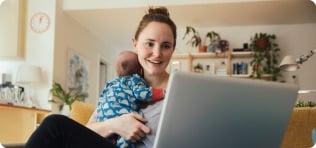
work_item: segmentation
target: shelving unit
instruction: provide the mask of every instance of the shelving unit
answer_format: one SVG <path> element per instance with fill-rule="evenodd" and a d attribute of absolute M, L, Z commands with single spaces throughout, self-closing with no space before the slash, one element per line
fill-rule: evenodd
<path fill-rule="evenodd" d="M 250 74 L 232 74 L 231 77 L 244 78 L 249 78 L 250 76 Z"/>
<path fill-rule="evenodd" d="M 1 143 L 4 144 L 11 144 L 26 143 L 29 138 L 34 131 L 35 130 L 36 130 L 38 124 L 40 124 L 44 117 L 46 117 L 51 111 L 49 110 L 33 108 L 18 106 L 13 105 L 9 104 L 4 104 L 0 103 L 0 124 L 1 122 L 0 131 L 0 135 Z"/>
<path fill-rule="evenodd" d="M 181 71 L 185 71 L 194 72 L 193 67 L 193 65 L 194 61 L 203 60 L 206 62 L 212 63 L 220 61 L 225 61 L 226 66 L 226 76 L 234 77 L 246 78 L 250 76 L 250 72 L 247 74 L 233 74 L 232 64 L 235 59 L 243 60 L 244 59 L 249 61 L 252 60 L 253 54 L 253 52 L 231 52 L 231 50 L 227 51 L 229 52 L 222 53 L 216 54 L 218 53 L 190 53 L 178 54 L 174 54 L 172 58 L 172 63 L 176 61 L 182 62 L 183 63 L 187 63 L 184 65 L 187 65 L 186 68 L 181 65 L 180 66 L 182 67 Z M 214 69 L 216 68 L 214 67 L 213 67 Z M 250 64 L 249 67 L 250 69 Z M 182 69 L 184 68 L 185 70 Z M 225 75 L 221 75 L 224 76 L 225 76 Z"/>

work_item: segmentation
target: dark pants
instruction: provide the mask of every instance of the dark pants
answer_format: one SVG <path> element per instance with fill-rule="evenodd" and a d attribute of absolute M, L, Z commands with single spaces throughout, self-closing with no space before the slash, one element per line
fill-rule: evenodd
<path fill-rule="evenodd" d="M 25 147 L 28 148 L 100 148 L 111 148 L 116 146 L 109 141 L 109 140 L 99 135 L 93 131 L 71 119 L 65 116 L 61 115 L 51 115 L 46 118 L 37 129 L 36 129 L 27 142 Z"/>

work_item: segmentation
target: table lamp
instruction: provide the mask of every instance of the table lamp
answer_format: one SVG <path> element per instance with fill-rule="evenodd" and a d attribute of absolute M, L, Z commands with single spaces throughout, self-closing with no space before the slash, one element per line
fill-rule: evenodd
<path fill-rule="evenodd" d="M 299 66 L 303 64 L 305 62 L 316 53 L 316 49 L 312 49 L 307 55 L 303 55 L 296 59 L 293 59 L 295 58 L 289 55 L 285 56 L 281 62 L 279 66 L 281 70 L 290 71 L 295 71 L 300 68 Z"/>
<path fill-rule="evenodd" d="M 36 99 L 33 95 L 33 85 L 42 81 L 42 72 L 41 68 L 37 66 L 28 65 L 24 65 L 19 67 L 17 72 L 16 83 L 19 84 L 23 85 L 28 88 L 25 89 L 26 91 L 25 105 L 28 106 L 37 106 L 39 105 L 37 100 Z"/>
<path fill-rule="evenodd" d="M 316 49 L 311 49 L 307 55 L 303 55 L 296 59 L 295 59 L 291 56 L 288 55 L 283 58 L 279 66 L 281 70 L 290 71 L 295 71 L 299 69 L 301 64 L 302 65 L 305 62 L 312 56 L 316 53 Z M 299 94 L 303 94 L 316 93 L 316 90 L 299 90 L 298 92 Z M 316 129 L 313 129 L 312 132 L 312 137 L 314 144 L 315 145 L 311 148 L 316 148 Z"/>
<path fill-rule="evenodd" d="M 0 5 L 1 7 L 2 3 L 6 0 L 0 0 Z"/>
<path fill-rule="evenodd" d="M 299 58 L 295 59 L 292 56 L 288 55 L 283 58 L 279 66 L 281 70 L 290 71 L 295 71 L 299 69 L 301 64 L 302 65 L 305 62 L 316 53 L 316 49 L 313 49 L 309 51 L 308 54 L 304 55 L 301 55 Z M 308 93 L 316 93 L 316 90 L 299 90 L 298 94 L 299 93 L 301 94 Z"/>

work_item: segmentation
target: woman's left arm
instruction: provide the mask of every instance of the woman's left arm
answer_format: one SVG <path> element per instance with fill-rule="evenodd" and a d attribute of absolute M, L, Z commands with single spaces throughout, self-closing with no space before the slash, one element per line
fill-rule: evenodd
<path fill-rule="evenodd" d="M 90 116 L 89 120 L 86 125 L 86 127 L 92 130 L 100 135 L 104 137 L 106 137 L 112 134 L 112 130 L 110 130 L 109 125 L 112 125 L 106 122 L 105 123 L 99 122 L 97 122 L 97 111 L 95 108 L 95 110 L 91 116 Z"/>

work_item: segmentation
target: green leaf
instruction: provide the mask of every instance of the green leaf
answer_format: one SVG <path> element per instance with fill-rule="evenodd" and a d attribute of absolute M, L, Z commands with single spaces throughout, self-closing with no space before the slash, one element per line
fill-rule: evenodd
<path fill-rule="evenodd" d="M 85 93 L 79 92 L 73 89 L 70 89 L 67 93 L 58 82 L 54 82 L 51 91 L 52 95 L 60 100 L 64 103 L 68 105 L 71 105 L 75 100 L 84 101 L 84 100 L 87 96 L 87 94 Z M 49 100 L 52 102 L 57 102 L 54 100 Z"/>
<path fill-rule="evenodd" d="M 276 36 L 273 34 L 264 33 L 260 32 L 261 33 L 255 33 L 255 35 L 249 39 L 251 39 L 250 47 L 251 49 L 254 53 L 253 59 L 250 64 L 253 65 L 253 74 L 258 78 L 260 78 L 263 72 L 270 73 L 273 75 L 273 80 L 277 79 L 280 75 L 281 78 L 280 70 L 278 68 L 278 59 L 279 55 L 278 53 L 280 50 L 277 43 L 276 42 Z M 266 48 L 261 48 L 265 46 L 261 46 L 261 42 L 256 42 L 259 40 L 267 40 L 268 42 Z M 259 63 L 262 67 L 258 69 L 254 68 L 254 64 L 255 65 Z M 264 45 L 263 42 L 262 45 Z"/>

